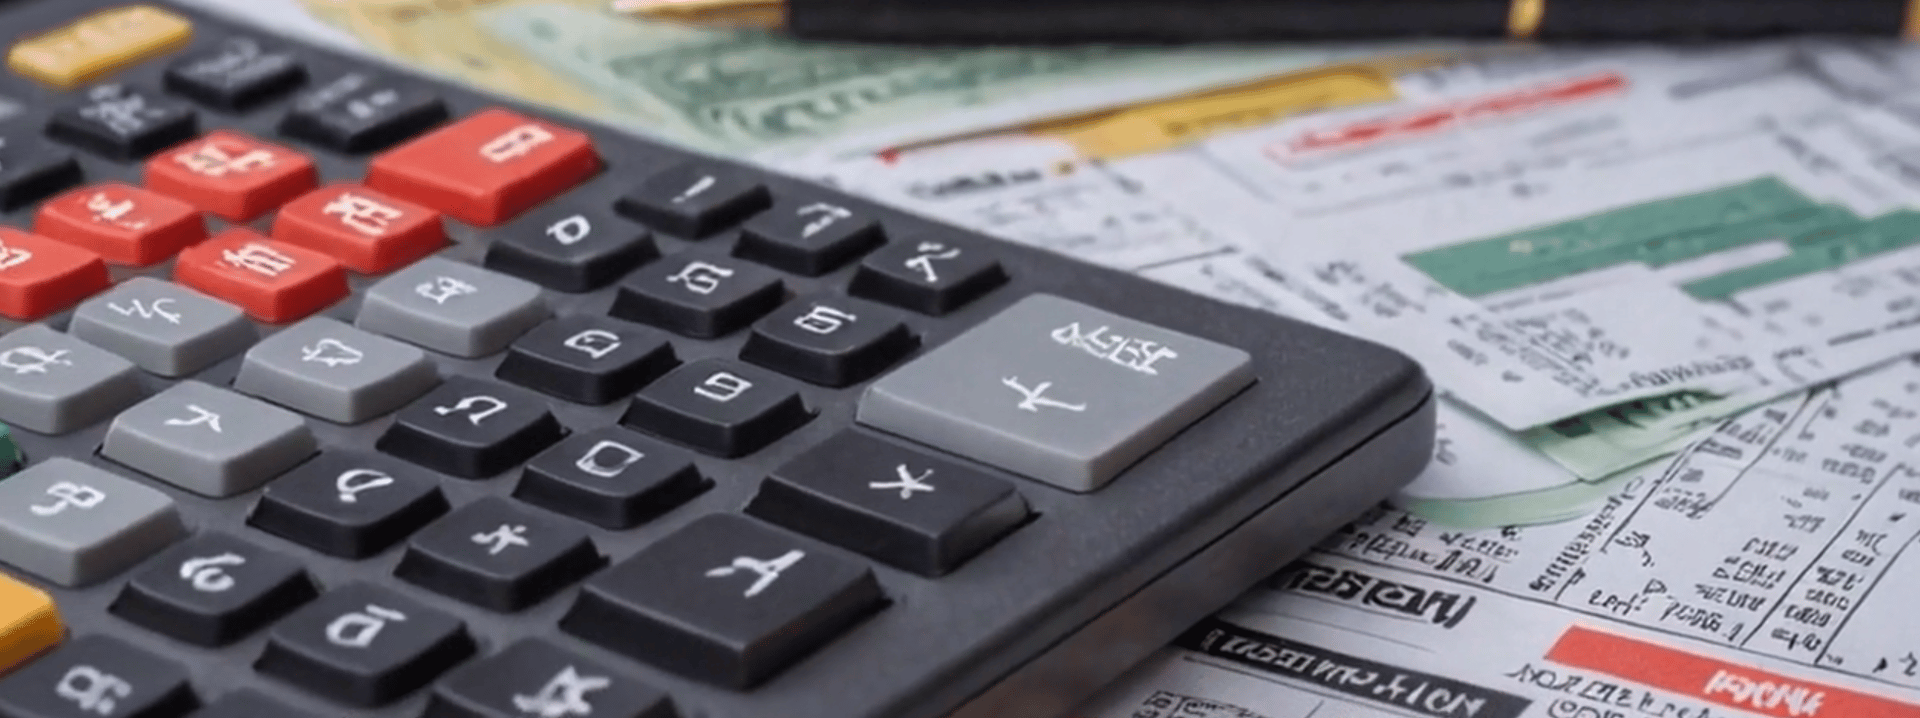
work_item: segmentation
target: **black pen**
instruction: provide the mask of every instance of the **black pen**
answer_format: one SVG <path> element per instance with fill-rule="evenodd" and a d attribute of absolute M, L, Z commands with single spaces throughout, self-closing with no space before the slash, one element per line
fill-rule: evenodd
<path fill-rule="evenodd" d="M 1146 42 L 1350 40 L 1445 37 L 1559 40 L 1637 40 L 1740 38 L 1793 34 L 1920 37 L 1920 0 L 614 0 L 616 10 L 645 17 L 696 23 L 780 28 L 800 38 L 894 42 L 979 43 Z"/>

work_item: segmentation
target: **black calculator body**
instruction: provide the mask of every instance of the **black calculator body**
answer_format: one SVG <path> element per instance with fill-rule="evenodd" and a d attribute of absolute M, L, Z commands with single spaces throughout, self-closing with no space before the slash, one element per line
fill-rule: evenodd
<path fill-rule="evenodd" d="M 1372 343 L 900 212 L 802 180 L 680 149 L 172 5 L 70 0 L 0 2 L 9 55 L 0 94 L 0 417 L 17 449 L 0 490 L 0 718 L 315 716 L 545 718 L 1041 718 L 1065 713 L 1154 650 L 1415 477 L 1434 451 L 1434 391 L 1417 363 Z"/>

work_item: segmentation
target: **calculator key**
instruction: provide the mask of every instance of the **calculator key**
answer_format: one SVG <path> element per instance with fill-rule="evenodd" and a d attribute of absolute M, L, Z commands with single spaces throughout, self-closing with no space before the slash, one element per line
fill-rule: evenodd
<path fill-rule="evenodd" d="M 254 666 L 260 671 L 329 700 L 365 708 L 387 705 L 423 687 L 477 651 L 474 642 L 458 619 L 385 589 L 364 583 L 356 583 L 334 588 L 272 628 L 267 647 Z"/>
<path fill-rule="evenodd" d="M 690 454 L 617 427 L 607 427 L 570 436 L 530 461 L 513 495 L 518 500 L 609 529 L 622 530 L 640 525 L 686 503 L 713 485 L 698 472 Z"/>
<path fill-rule="evenodd" d="M 375 157 L 367 170 L 367 185 L 439 210 L 473 225 L 493 227 L 574 187 L 600 170 L 602 163 L 587 134 L 498 108 L 484 110 Z"/>
<path fill-rule="evenodd" d="M 354 70 L 329 80 L 299 95 L 278 129 L 282 134 L 338 152 L 361 153 L 384 149 L 444 122 L 450 116 L 446 103 L 428 87 L 389 76 Z"/>
<path fill-rule="evenodd" d="M 333 258 L 312 250 L 269 239 L 249 229 L 236 226 L 180 253 L 174 269 L 175 282 L 238 306 L 251 317 L 269 323 L 287 323 L 306 317 L 348 297 L 349 290 L 344 268 Z"/>
<path fill-rule="evenodd" d="M 72 153 L 39 139 L 35 133 L 0 133 L 0 211 L 11 211 L 32 205 L 80 183 L 83 177 L 82 169 Z"/>
<path fill-rule="evenodd" d="M 584 640 L 694 679 L 736 689 L 754 687 L 846 631 L 881 606 L 884 599 L 870 568 L 836 554 L 824 545 L 741 516 L 715 513 L 698 519 L 589 581 L 562 623 L 562 630 Z"/>
<path fill-rule="evenodd" d="M 861 423 L 1073 491 L 1092 491 L 1254 382 L 1251 359 L 1246 352 L 1043 293 L 1026 297 L 983 323 L 875 382 L 861 398 L 857 414 Z"/>
<path fill-rule="evenodd" d="M 69 89 L 182 47 L 190 41 L 193 31 L 191 21 L 179 15 L 150 5 L 130 5 L 87 15 L 59 28 L 18 41 L 8 52 L 8 66 L 16 73 L 59 89 Z"/>
<path fill-rule="evenodd" d="M 188 718 L 319 718 L 313 714 L 292 709 L 257 692 L 244 690 L 225 695 L 188 716 Z"/>
<path fill-rule="evenodd" d="M 307 194 L 281 207 L 273 223 L 273 238 L 326 253 L 354 270 L 369 274 L 384 273 L 426 257 L 449 242 L 439 213 L 416 204 L 400 200 L 353 183 L 336 183 Z"/>
<path fill-rule="evenodd" d="M 788 199 L 775 204 L 772 208 L 750 219 L 743 225 L 740 239 L 735 251 L 736 255 L 786 271 L 807 276 L 818 276 L 834 270 L 884 242 L 883 234 L 874 218 L 830 201 L 802 199 Z"/>
<path fill-rule="evenodd" d="M 920 344 L 895 310 L 831 293 L 821 293 L 792 302 L 756 323 L 741 353 L 741 359 L 817 385 L 842 388 L 871 378 L 912 352 Z"/>
<path fill-rule="evenodd" d="M 611 283 L 640 265 L 659 258 L 660 254 L 647 230 L 602 209 L 584 209 L 561 204 L 533 211 L 493 232 L 494 239 L 485 257 L 486 268 L 532 281 L 551 289 L 568 292 L 587 292 Z"/>
<path fill-rule="evenodd" d="M 735 224 L 768 207 L 772 200 L 766 187 L 747 173 L 723 167 L 680 164 L 655 174 L 615 203 L 618 211 L 659 231 L 691 239 L 703 238 Z"/>
<path fill-rule="evenodd" d="M 68 330 L 73 336 L 124 357 L 145 370 L 170 378 L 193 374 L 242 351 L 259 339 L 257 330 L 240 309 L 168 282 L 148 277 L 134 277 L 83 303 L 74 315 Z"/>
<path fill-rule="evenodd" d="M 636 395 L 621 422 L 626 425 L 721 458 L 734 458 L 753 453 L 810 421 L 812 417 L 793 384 L 765 371 L 731 361 L 708 358 L 681 366 Z"/>
<path fill-rule="evenodd" d="M 496 655 L 461 667 L 448 675 L 436 688 L 426 714 L 426 718 L 676 718 L 677 714 L 666 694 L 641 682 L 626 671 L 586 658 L 545 639 L 529 639 L 517 642 Z"/>
<path fill-rule="evenodd" d="M 312 160 L 298 152 L 233 131 L 216 130 L 204 136 L 166 150 L 145 164 L 145 183 L 148 188 L 176 198 L 235 223 L 250 221 L 317 187 L 318 173 Z"/>
<path fill-rule="evenodd" d="M 356 424 L 391 412 L 424 394 L 440 382 L 436 366 L 420 349 L 387 338 L 374 335 L 328 317 L 312 317 L 279 332 L 249 349 L 234 383 L 236 389 L 304 413 L 341 424 Z"/>
<path fill-rule="evenodd" d="M 65 635 L 65 627 L 59 611 L 50 595 L 0 572 L 0 675 L 58 645 Z"/>
<path fill-rule="evenodd" d="M 102 456 L 192 492 L 208 497 L 223 498 L 252 490 L 297 465 L 318 450 L 316 440 L 300 416 L 237 393 L 192 379 L 175 385 L 118 415 L 110 426 L 100 451 Z"/>
<path fill-rule="evenodd" d="M 107 261 L 123 265 L 148 266 L 169 258 L 181 250 L 208 238 L 207 226 L 199 211 L 186 203 L 124 183 L 110 182 L 75 189 L 42 205 L 35 217 L 34 232 L 101 255 Z"/>
<path fill-rule="evenodd" d="M 92 584 L 121 572 L 183 537 L 186 529 L 170 498 L 154 489 L 66 457 L 54 457 L 40 461 L 0 483 L 0 560 L 58 585 L 73 588 Z"/>
<path fill-rule="evenodd" d="M 105 263 L 95 253 L 41 236 L 10 228 L 0 227 L 0 316 L 26 321 L 36 320 L 64 309 L 108 287 L 111 281 Z"/>
<path fill-rule="evenodd" d="M 253 38 L 231 36 L 210 49 L 190 54 L 170 65 L 164 75 L 165 88 L 207 106 L 230 112 L 245 110 L 291 90 L 306 80 L 306 69 L 291 52 L 269 48 Z"/>
<path fill-rule="evenodd" d="M 715 338 L 734 332 L 780 305 L 787 293 L 778 274 L 758 265 L 711 252 L 689 252 L 672 256 L 631 273 L 621 284 L 610 315 L 655 326 L 692 338 Z"/>
<path fill-rule="evenodd" d="M 142 392 L 136 367 L 125 359 L 38 323 L 0 336 L 0 421 L 43 434 L 65 434 L 100 421 L 137 401 Z"/>
<path fill-rule="evenodd" d="M 527 391 L 455 376 L 402 411 L 376 444 L 380 451 L 453 476 L 476 479 L 496 475 L 528 459 L 559 440 L 564 432 L 547 408 L 547 401 Z"/>
<path fill-rule="evenodd" d="M 470 358 L 497 353 L 549 315 L 538 285 L 467 264 L 432 256 L 378 282 L 367 290 L 355 322 L 358 327 L 454 356 Z"/>
<path fill-rule="evenodd" d="M 776 469 L 745 509 L 751 515 L 924 576 L 937 577 L 949 573 L 1027 520 L 1031 513 L 1027 503 L 1008 482 L 967 466 L 849 430 L 836 436 Z"/>
<path fill-rule="evenodd" d="M 116 83 L 95 86 L 87 91 L 85 101 L 55 113 L 46 130 L 47 136 L 113 160 L 130 161 L 141 159 L 170 146 L 188 140 L 198 133 L 198 120 L 193 110 L 158 94 Z"/>
<path fill-rule="evenodd" d="M 529 511 L 502 497 L 485 497 L 448 514 L 415 535 L 395 572 L 396 577 L 460 601 L 501 612 L 515 612 L 535 605 L 601 567 L 605 562 L 583 529 L 565 519 Z"/>
<path fill-rule="evenodd" d="M 178 657 L 157 655 L 116 638 L 100 635 L 87 635 L 74 640 L 0 680 L 0 714 L 13 718 L 177 718 L 200 705 L 189 685 L 188 673 Z"/>
<path fill-rule="evenodd" d="M 932 316 L 946 315 L 1009 281 L 1000 263 L 985 249 L 966 241 L 946 237 L 936 238 L 915 237 L 893 242 L 869 255 L 862 263 L 849 286 L 850 293 Z"/>
<path fill-rule="evenodd" d="M 269 484 L 247 522 L 253 527 L 324 554 L 351 559 L 369 558 L 396 544 L 448 510 L 448 503 L 433 476 L 409 465 L 377 455 L 327 451 Z"/>
<path fill-rule="evenodd" d="M 600 405 L 631 395 L 678 364 L 671 346 L 657 331 L 607 317 L 592 315 L 577 315 L 552 319 L 517 340 L 496 372 L 498 378 L 563 399 L 591 405 Z"/>
<path fill-rule="evenodd" d="M 123 588 L 109 608 L 111 613 L 145 628 L 191 644 L 210 647 L 227 646 L 255 632 L 319 595 L 299 561 L 269 552 L 229 534 L 216 532 L 199 535 L 157 556 Z"/>

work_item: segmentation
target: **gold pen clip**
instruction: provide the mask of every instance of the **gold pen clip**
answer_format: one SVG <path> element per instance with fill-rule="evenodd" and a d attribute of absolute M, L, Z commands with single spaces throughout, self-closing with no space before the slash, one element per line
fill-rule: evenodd
<path fill-rule="evenodd" d="M 785 20 L 785 5 L 783 0 L 614 0 L 612 7 L 617 12 L 645 19 L 708 25 L 773 28 L 783 25 Z"/>

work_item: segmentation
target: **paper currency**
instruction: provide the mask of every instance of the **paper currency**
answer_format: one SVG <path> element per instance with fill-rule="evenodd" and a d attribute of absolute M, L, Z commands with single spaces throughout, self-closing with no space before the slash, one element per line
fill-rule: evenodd
<path fill-rule="evenodd" d="M 200 4 L 281 25 L 290 12 L 320 20 L 363 48 L 416 69 L 437 72 L 474 86 L 569 111 L 706 151 L 754 157 L 785 157 L 852 152 L 1218 87 L 1318 65 L 1330 59 L 1375 53 L 1377 48 L 1190 49 L 1094 47 L 1055 49 L 932 49 L 795 42 L 761 30 L 697 28 L 669 22 L 645 21 L 614 13 L 604 0 L 299 0 L 197 0 Z"/>

